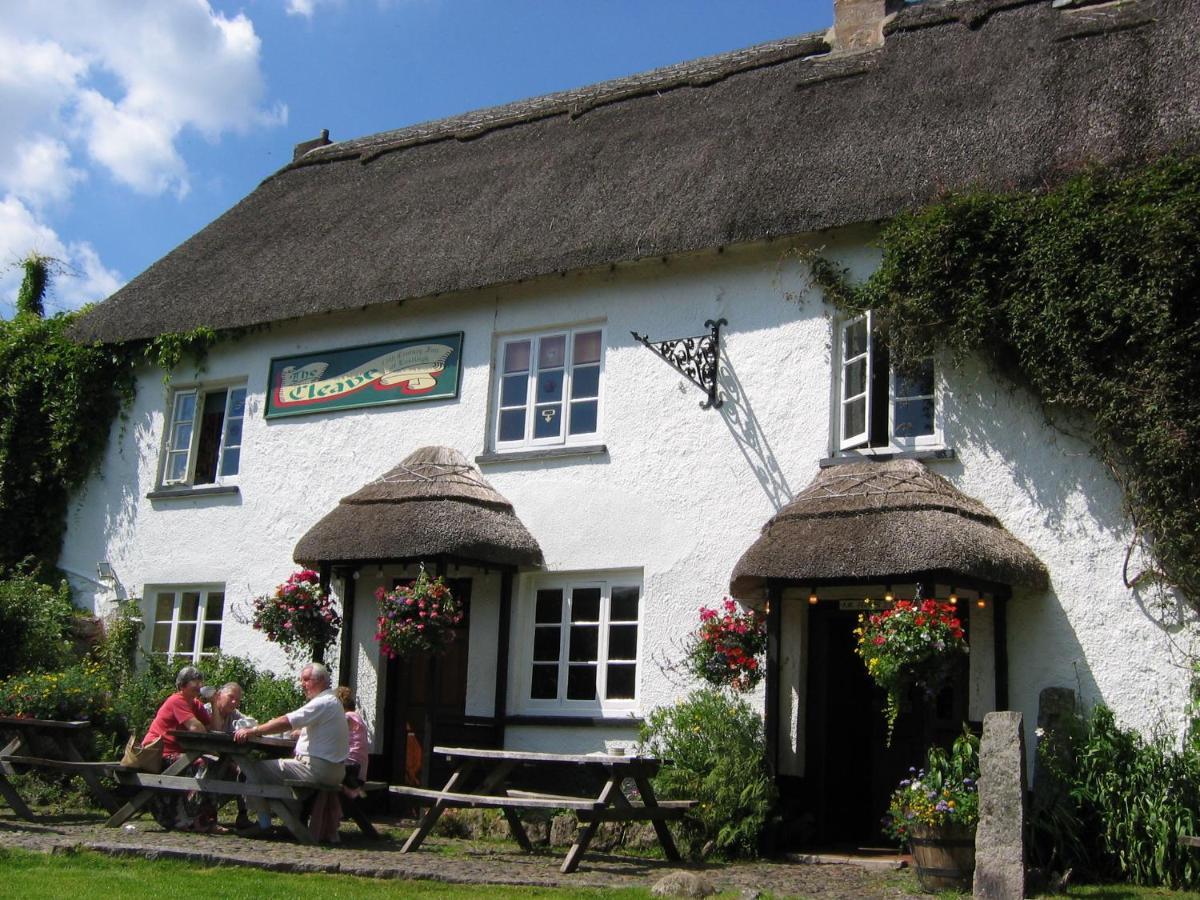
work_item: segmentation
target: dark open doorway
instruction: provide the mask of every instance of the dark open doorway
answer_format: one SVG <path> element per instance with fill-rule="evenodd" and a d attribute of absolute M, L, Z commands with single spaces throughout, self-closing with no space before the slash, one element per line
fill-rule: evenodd
<path fill-rule="evenodd" d="M 964 657 L 947 686 L 934 698 L 915 688 L 902 705 L 889 748 L 886 742 L 886 724 L 883 713 L 884 694 L 868 676 L 855 648 L 858 611 L 841 610 L 835 602 L 809 608 L 809 649 L 805 776 L 789 787 L 781 785 L 789 794 L 787 806 L 807 824 L 799 831 L 805 844 L 826 847 L 865 847 L 885 844 L 880 825 L 891 792 L 910 766 L 920 766 L 928 748 L 936 743 L 947 747 L 961 730 L 968 713 L 969 665 Z"/>

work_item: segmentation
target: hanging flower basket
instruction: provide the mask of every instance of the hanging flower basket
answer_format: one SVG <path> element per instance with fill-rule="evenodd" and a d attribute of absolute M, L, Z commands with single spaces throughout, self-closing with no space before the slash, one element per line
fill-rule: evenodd
<path fill-rule="evenodd" d="M 388 591 L 381 587 L 376 593 L 380 611 L 376 636 L 382 653 L 391 658 L 404 658 L 416 653 L 442 653 L 454 638 L 456 625 L 462 620 L 461 610 L 441 576 L 431 580 L 423 568 L 417 578 L 412 582 Z"/>
<path fill-rule="evenodd" d="M 889 609 L 859 616 L 856 651 L 865 663 L 868 673 L 887 694 L 884 711 L 887 722 L 887 743 L 889 747 L 901 699 L 911 686 L 919 686 L 931 694 L 936 693 L 952 671 L 957 657 L 968 652 L 962 624 L 953 605 L 931 599 L 913 601 L 899 600 Z"/>
<path fill-rule="evenodd" d="M 252 627 L 264 632 L 268 640 L 282 645 L 292 657 L 311 653 L 319 657 L 326 647 L 336 639 L 342 622 L 328 592 L 321 588 L 318 572 L 306 569 L 294 573 L 270 594 L 257 597 L 253 601 Z"/>
<path fill-rule="evenodd" d="M 727 687 L 738 692 L 745 692 L 753 689 L 762 679 L 765 670 L 760 658 L 765 654 L 767 640 L 765 620 L 762 615 L 752 610 L 741 612 L 733 599 L 725 598 L 722 611 L 702 606 L 699 613 L 701 624 L 691 637 L 687 658 L 687 668 L 696 677 L 717 687 Z"/>

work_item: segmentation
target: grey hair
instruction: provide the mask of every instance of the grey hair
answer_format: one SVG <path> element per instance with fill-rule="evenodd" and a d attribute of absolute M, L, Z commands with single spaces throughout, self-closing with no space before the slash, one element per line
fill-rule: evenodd
<path fill-rule="evenodd" d="M 312 662 L 303 667 L 309 670 L 313 678 L 322 681 L 327 688 L 331 683 L 331 677 L 329 669 L 323 664 L 318 662 Z"/>
<path fill-rule="evenodd" d="M 194 666 L 188 665 L 180 669 L 175 680 L 176 689 L 182 689 L 187 683 L 198 680 L 203 681 L 204 677 L 200 670 Z"/>
<path fill-rule="evenodd" d="M 240 693 L 243 692 L 240 684 L 232 681 L 224 684 L 218 689 L 218 693 L 222 693 L 227 694 L 235 690 Z"/>

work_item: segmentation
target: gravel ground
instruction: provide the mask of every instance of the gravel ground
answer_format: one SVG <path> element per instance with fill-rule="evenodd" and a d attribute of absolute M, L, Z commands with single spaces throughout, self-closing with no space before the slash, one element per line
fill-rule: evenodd
<path fill-rule="evenodd" d="M 557 871 L 565 851 L 545 849 L 526 855 L 512 842 L 429 837 L 416 853 L 400 854 L 400 847 L 412 823 L 400 821 L 377 823 L 388 836 L 382 841 L 367 841 L 349 822 L 342 827 L 342 844 L 304 847 L 281 834 L 266 838 L 244 838 L 233 835 L 197 835 L 164 831 L 146 815 L 136 819 L 125 829 L 106 828 L 101 817 L 91 814 L 40 817 L 37 822 L 27 822 L 6 812 L 0 815 L 0 847 L 50 852 L 84 848 L 107 854 L 190 860 L 198 863 L 251 866 L 273 871 L 338 873 L 380 878 L 425 879 L 456 883 L 592 887 L 651 887 L 663 876 L 681 865 L 593 852 L 585 855 L 577 872 L 564 876 Z M 779 897 L 834 898 L 911 898 L 914 880 L 887 863 L 862 864 L 775 861 L 728 865 L 682 866 L 703 874 L 720 891 L 768 892 Z"/>

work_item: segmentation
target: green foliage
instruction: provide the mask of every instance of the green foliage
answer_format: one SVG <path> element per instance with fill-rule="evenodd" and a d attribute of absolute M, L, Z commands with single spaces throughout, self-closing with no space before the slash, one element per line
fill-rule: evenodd
<path fill-rule="evenodd" d="M 1038 747 L 1040 758 L 1056 789 L 1052 808 L 1043 801 L 1034 812 L 1035 835 L 1054 840 L 1061 865 L 1091 878 L 1122 878 L 1137 884 L 1192 889 L 1200 887 L 1200 862 L 1191 849 L 1177 844 L 1179 834 L 1196 834 L 1200 821 L 1200 755 L 1190 748 L 1176 752 L 1165 737 L 1146 741 L 1137 732 L 1117 727 L 1111 710 L 1098 706 L 1088 719 L 1080 718 L 1062 731 L 1046 735 Z"/>
<path fill-rule="evenodd" d="M 828 260 L 815 260 L 814 276 L 833 302 L 851 311 L 874 310 L 898 362 L 919 359 L 938 347 L 949 347 L 958 358 L 977 353 L 1005 373 L 1028 385 L 1043 404 L 1081 410 L 1091 418 L 1097 450 L 1120 479 L 1131 519 L 1166 580 L 1200 605 L 1200 481 L 1196 478 L 1195 452 L 1200 443 L 1200 302 L 1200 157 L 1169 158 L 1133 172 L 1089 171 L 1045 193 L 998 195 L 980 193 L 952 196 L 931 207 L 895 218 L 882 232 L 882 265 L 864 284 L 852 285 Z"/>
<path fill-rule="evenodd" d="M 261 723 L 296 709 L 306 701 L 295 677 L 278 676 L 269 670 L 259 669 L 249 659 L 223 653 L 210 660 L 206 660 L 200 667 L 206 677 L 206 683 L 215 687 L 233 681 L 241 685 L 243 690 L 242 712 L 256 719 Z"/>
<path fill-rule="evenodd" d="M 943 747 L 930 747 L 923 769 L 909 769 L 910 776 L 902 780 L 890 798 L 884 831 L 898 840 L 907 840 L 911 828 L 915 825 L 931 827 L 960 826 L 973 829 L 977 824 L 979 815 L 977 784 L 979 777 L 979 738 L 964 727 L 963 733 L 956 738 L 949 753 Z"/>
<path fill-rule="evenodd" d="M 775 786 L 767 770 L 762 719 L 745 701 L 733 698 L 715 689 L 704 689 L 692 693 L 681 703 L 656 709 L 643 726 L 639 737 L 642 751 L 669 761 L 654 780 L 654 788 L 659 797 L 700 801 L 680 822 L 680 835 L 690 857 L 703 856 L 708 845 L 725 856 L 758 856 L 760 837 L 776 798 Z"/>
<path fill-rule="evenodd" d="M 162 702 L 175 690 L 175 675 L 178 667 L 172 668 L 162 657 L 150 655 L 143 658 L 141 666 L 124 680 L 114 694 L 114 709 L 122 727 L 123 734 L 140 736 L 144 734 Z"/>
<path fill-rule="evenodd" d="M 72 660 L 70 634 L 71 626 L 76 610 L 71 603 L 70 592 L 65 581 L 53 587 L 36 578 L 31 568 L 26 566 L 16 570 L 0 581 L 0 680 L 18 673 L 54 670 L 65 666 Z"/>
<path fill-rule="evenodd" d="M 141 634 L 144 627 L 138 599 L 130 599 L 120 605 L 116 611 L 104 622 L 104 638 L 93 650 L 91 655 L 100 666 L 112 688 L 118 691 L 135 674 Z"/>
<path fill-rule="evenodd" d="M 97 663 L 86 661 L 57 672 L 39 672 L 16 675 L 0 683 L 0 715 L 56 720 L 89 720 L 102 727 L 110 721 L 113 713 L 108 686 Z"/>
<path fill-rule="evenodd" d="M 41 319 L 44 314 L 44 299 L 49 277 L 48 267 L 52 259 L 40 255 L 35 252 L 28 255 L 21 263 L 25 273 L 19 290 L 16 307 L 18 315 L 30 315 Z"/>

